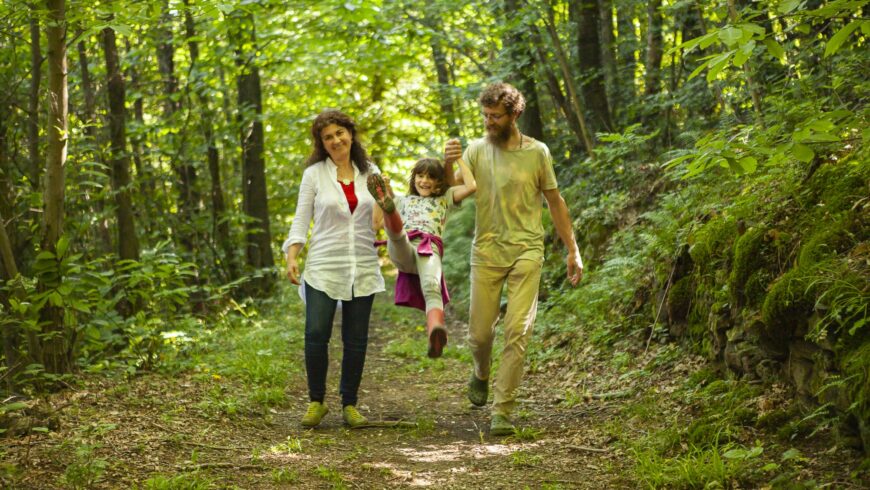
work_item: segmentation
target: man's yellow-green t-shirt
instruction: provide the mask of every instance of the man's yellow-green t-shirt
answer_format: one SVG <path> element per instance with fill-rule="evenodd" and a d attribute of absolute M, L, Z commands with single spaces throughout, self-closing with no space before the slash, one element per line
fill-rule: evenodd
<path fill-rule="evenodd" d="M 501 149 L 484 138 L 471 142 L 464 153 L 464 158 L 475 178 L 477 185 L 475 197 L 476 207 L 476 222 L 471 258 L 471 265 L 510 267 L 520 258 L 543 262 L 544 252 L 542 215 L 543 207 L 543 191 L 558 188 L 549 148 L 541 142 L 523 135 L 523 143 L 521 148 L 510 150 Z"/>

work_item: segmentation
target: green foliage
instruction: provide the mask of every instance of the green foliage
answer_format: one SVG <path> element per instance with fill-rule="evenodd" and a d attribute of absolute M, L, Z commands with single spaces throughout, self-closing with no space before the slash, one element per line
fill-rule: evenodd
<path fill-rule="evenodd" d="M 760 302 L 759 289 L 763 290 L 760 284 L 764 277 L 760 270 L 765 262 L 764 250 L 767 231 L 763 226 L 751 228 L 736 240 L 733 251 L 733 258 L 729 280 L 729 289 L 733 298 L 739 303 L 752 305 Z M 753 279 L 751 285 L 749 279 Z"/>
<path fill-rule="evenodd" d="M 62 477 L 62 482 L 66 487 L 76 489 L 84 489 L 93 487 L 99 480 L 105 472 L 108 466 L 108 461 L 104 459 L 95 457 L 94 452 L 101 446 L 83 443 L 76 446 L 74 450 L 74 459 L 66 468 Z"/>
<path fill-rule="evenodd" d="M 143 490 L 206 490 L 213 487 L 213 483 L 211 479 L 197 473 L 187 473 L 172 476 L 156 475 L 151 477 L 144 482 Z"/>
<path fill-rule="evenodd" d="M 713 270 L 724 260 L 730 259 L 731 244 L 737 236 L 737 228 L 735 219 L 725 218 L 714 218 L 690 234 L 689 239 L 690 248 L 689 252 L 694 263 L 698 265 L 702 270 Z"/>

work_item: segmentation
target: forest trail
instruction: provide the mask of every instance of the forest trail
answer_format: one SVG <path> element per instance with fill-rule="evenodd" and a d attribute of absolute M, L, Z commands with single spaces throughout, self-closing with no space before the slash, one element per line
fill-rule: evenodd
<path fill-rule="evenodd" d="M 298 422 L 307 401 L 301 344 L 295 335 L 290 350 L 281 354 L 298 364 L 286 389 L 286 402 L 258 412 L 244 402 L 252 389 L 219 374 L 220 368 L 195 368 L 179 374 L 153 372 L 124 381 L 88 375 L 80 388 L 63 393 L 51 402 L 59 409 L 60 430 L 6 442 L 6 455 L 15 457 L 21 470 L 16 488 L 373 488 L 398 487 L 471 488 L 624 488 L 628 482 L 619 478 L 626 463 L 604 428 L 617 409 L 618 401 L 597 400 L 565 402 L 565 378 L 544 372 L 529 374 L 523 383 L 517 421 L 520 431 L 507 438 L 489 436 L 489 407 L 473 408 L 464 395 L 470 364 L 463 323 L 449 324 L 450 343 L 442 360 L 427 360 L 421 313 L 387 305 L 388 295 L 378 295 L 359 407 L 370 420 L 405 421 L 399 426 L 348 430 L 342 423 L 337 391 L 341 342 L 337 322 L 331 346 L 327 401 L 331 411 L 316 430 L 303 429 Z M 233 359 L 233 353 L 225 351 L 223 359 Z"/>

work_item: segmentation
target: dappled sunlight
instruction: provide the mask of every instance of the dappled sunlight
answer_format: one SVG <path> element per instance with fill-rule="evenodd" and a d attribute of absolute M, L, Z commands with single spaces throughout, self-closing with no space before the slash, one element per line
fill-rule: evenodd
<path fill-rule="evenodd" d="M 480 444 L 464 442 L 457 442 L 452 444 L 436 445 L 429 445 L 418 447 L 408 447 L 398 448 L 397 451 L 405 456 L 411 461 L 429 463 L 456 461 L 470 458 L 477 459 L 482 459 L 497 456 L 506 456 L 519 449 L 532 447 L 539 444 L 510 444 L 498 443 Z"/>

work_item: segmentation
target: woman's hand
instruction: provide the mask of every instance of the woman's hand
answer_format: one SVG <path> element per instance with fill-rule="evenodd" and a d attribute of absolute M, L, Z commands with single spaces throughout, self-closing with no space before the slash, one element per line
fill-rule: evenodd
<path fill-rule="evenodd" d="M 296 285 L 300 285 L 299 278 L 299 268 L 297 260 L 294 258 L 288 258 L 286 272 L 287 276 L 292 283 Z"/>
<path fill-rule="evenodd" d="M 297 257 L 302 248 L 303 244 L 299 243 L 291 245 L 287 251 L 286 260 L 286 275 L 291 282 L 296 285 L 300 285 L 300 274 Z"/>

